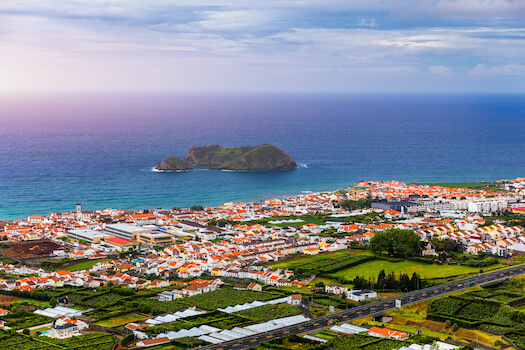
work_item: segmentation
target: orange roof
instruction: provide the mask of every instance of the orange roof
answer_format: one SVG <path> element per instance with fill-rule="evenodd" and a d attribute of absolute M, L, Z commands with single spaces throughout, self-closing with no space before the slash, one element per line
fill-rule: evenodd
<path fill-rule="evenodd" d="M 381 328 L 377 327 L 373 326 L 375 327 L 370 328 L 369 332 L 370 332 L 382 335 L 386 337 L 409 338 L 407 337 L 409 336 L 405 333 L 385 328 Z"/>

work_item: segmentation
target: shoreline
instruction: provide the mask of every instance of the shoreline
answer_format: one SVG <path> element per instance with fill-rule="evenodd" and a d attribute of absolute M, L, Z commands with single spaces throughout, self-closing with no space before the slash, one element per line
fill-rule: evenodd
<path fill-rule="evenodd" d="M 215 205 L 210 205 L 210 203 L 206 203 L 198 204 L 204 207 L 218 207 L 228 203 L 259 203 L 263 201 L 275 198 L 280 200 L 290 198 L 304 197 L 306 196 L 333 193 L 346 188 L 349 188 L 357 184 L 357 182 L 347 186 L 334 188 L 329 190 L 305 190 L 289 192 L 285 194 L 278 194 L 257 200 L 233 200 L 219 201 L 222 203 Z M 0 215 L 0 221 L 18 221 L 25 220 L 30 216 L 48 216 L 54 213 L 61 213 L 72 212 L 76 203 L 72 203 L 70 211 L 52 210 L 47 213 L 38 213 L 32 212 L 25 215 L 21 214 L 19 215 L 15 214 L 9 218 Z M 485 185 L 498 183 L 499 179 L 494 181 L 466 182 L 426 182 L 406 182 L 407 185 L 417 184 L 422 185 L 451 184 L 449 185 L 460 184 L 481 184 Z M 147 208 L 139 203 L 134 205 L 117 207 L 113 210 L 135 211 L 145 209 L 149 210 L 162 209 L 168 210 L 172 208 L 167 207 Z M 99 208 L 91 207 L 87 203 L 86 208 L 92 211 L 102 211 L 110 208 L 109 207 Z M 370 181 L 392 181 L 390 180 L 367 180 Z M 179 172 L 188 172 L 186 171 L 176 171 Z M 158 171 L 162 173 L 166 171 Z M 80 204 L 84 205 L 80 200 Z"/>

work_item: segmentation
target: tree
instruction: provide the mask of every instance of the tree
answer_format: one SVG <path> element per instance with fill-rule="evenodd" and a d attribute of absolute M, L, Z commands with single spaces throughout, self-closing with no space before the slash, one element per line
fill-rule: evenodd
<path fill-rule="evenodd" d="M 386 274 L 384 269 L 383 269 L 379 272 L 377 282 L 378 283 L 378 287 L 380 287 L 384 285 L 386 281 L 385 280 L 386 278 Z"/>
<path fill-rule="evenodd" d="M 370 241 L 370 248 L 374 254 L 382 255 L 383 253 L 387 253 L 387 255 L 400 258 L 405 258 L 415 256 L 419 251 L 420 243 L 419 236 L 414 232 L 410 230 L 396 229 L 390 229 L 383 232 L 378 232 Z"/>
<path fill-rule="evenodd" d="M 193 211 L 202 211 L 205 209 L 200 205 L 194 205 L 190 207 L 190 210 Z"/>
<path fill-rule="evenodd" d="M 371 206 L 371 198 L 362 198 L 356 201 L 352 200 L 346 199 L 340 202 L 339 206 L 347 210 L 352 210 L 364 208 L 370 208 Z"/>
<path fill-rule="evenodd" d="M 24 328 L 22 332 L 22 333 L 26 335 L 30 335 L 30 330 L 28 328 Z"/>
<path fill-rule="evenodd" d="M 411 286 L 411 281 L 409 276 L 405 273 L 404 273 L 400 275 L 399 282 L 399 289 L 405 291 L 403 290 L 407 290 L 407 291 L 412 289 Z"/>
<path fill-rule="evenodd" d="M 455 332 L 459 329 L 459 327 L 457 323 L 454 323 L 452 326 L 452 331 Z"/>
<path fill-rule="evenodd" d="M 449 320 L 447 320 L 444 325 L 445 325 L 445 328 L 448 328 L 446 329 L 450 328 L 451 324 L 452 326 L 452 322 Z"/>

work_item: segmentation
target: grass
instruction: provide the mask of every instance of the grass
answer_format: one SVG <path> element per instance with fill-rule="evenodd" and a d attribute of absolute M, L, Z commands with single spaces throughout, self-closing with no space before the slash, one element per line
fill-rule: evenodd
<path fill-rule="evenodd" d="M 446 265 L 428 264 L 411 261 L 390 262 L 385 260 L 374 260 L 339 271 L 332 275 L 336 277 L 343 277 L 348 280 L 352 280 L 356 277 L 361 276 L 367 278 L 371 277 L 376 278 L 381 270 L 385 270 L 387 274 L 392 270 L 398 275 L 404 273 L 411 275 L 415 272 L 419 274 L 423 278 L 435 278 L 455 276 L 473 273 L 476 273 L 480 270 L 476 267 L 458 265 Z M 485 271 L 505 267 L 505 265 L 499 264 L 495 264 L 482 269 Z"/>
<path fill-rule="evenodd" d="M 24 304 L 28 305 L 26 304 L 37 306 L 43 308 L 47 308 L 51 307 L 51 304 L 49 302 L 33 300 L 31 299 L 20 299 L 22 300 L 18 300 L 11 303 L 11 305 Z"/>
<path fill-rule="evenodd" d="M 93 260 L 81 262 L 67 267 L 64 269 L 68 271 L 73 271 L 91 269 L 95 264 L 100 262 L 111 261 L 111 259 L 101 259 L 99 260 Z"/>
<path fill-rule="evenodd" d="M 325 225 L 325 221 L 321 220 L 310 220 L 308 221 L 295 222 L 289 223 L 271 224 L 267 224 L 268 227 L 274 227 L 272 226 L 283 227 L 288 227 L 292 225 L 301 226 L 308 224 L 312 224 L 311 223 L 319 225 Z"/>
<path fill-rule="evenodd" d="M 475 287 L 462 291 L 456 292 L 444 297 L 440 297 L 405 306 L 401 308 L 392 310 L 385 312 L 386 315 L 393 316 L 393 320 L 384 326 L 388 328 L 413 333 L 419 330 L 425 335 L 435 337 L 444 340 L 449 337 L 453 337 L 451 330 L 444 327 L 444 323 L 428 320 L 426 318 L 428 307 L 433 301 L 447 297 L 451 295 L 459 295 L 472 292 L 478 290 L 484 290 L 480 287 Z M 469 343 L 473 341 L 477 341 L 485 345 L 492 347 L 495 341 L 500 340 L 507 344 L 507 342 L 499 336 L 496 336 L 482 331 L 460 328 L 455 334 L 457 340 Z M 358 325 L 362 325 L 366 323 L 370 325 L 382 325 L 382 323 L 372 321 L 372 317 L 366 317 L 352 322 Z"/>
<path fill-rule="evenodd" d="M 438 186 L 450 188 L 467 188 L 479 190 L 491 190 L 496 191 L 501 189 L 503 187 L 499 184 L 489 183 L 467 182 L 459 182 L 457 183 L 425 183 L 422 185 L 437 186 Z"/>
<path fill-rule="evenodd" d="M 318 333 L 314 334 L 314 336 L 330 340 L 338 337 L 339 335 L 338 333 L 325 329 Z"/>
<path fill-rule="evenodd" d="M 326 252 L 320 253 L 316 255 L 311 256 L 307 255 L 300 255 L 289 260 L 274 262 L 267 264 L 267 265 L 277 269 L 288 268 L 299 263 L 303 264 L 316 261 L 328 257 L 339 257 L 347 255 L 352 255 L 350 256 L 359 255 L 371 255 L 370 251 L 358 249 L 345 249 L 334 252 Z"/>
<path fill-rule="evenodd" d="M 96 325 L 107 327 L 117 327 L 123 325 L 146 318 L 147 316 L 134 313 L 127 315 L 108 319 L 104 320 L 94 323 Z"/>

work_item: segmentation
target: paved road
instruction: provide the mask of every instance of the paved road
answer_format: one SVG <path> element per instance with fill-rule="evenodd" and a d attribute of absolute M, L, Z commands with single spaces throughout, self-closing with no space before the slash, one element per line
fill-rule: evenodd
<path fill-rule="evenodd" d="M 220 350 L 224 349 L 239 350 L 258 345 L 260 342 L 294 334 L 303 334 L 326 328 L 330 320 L 337 319 L 341 323 L 350 321 L 370 315 L 390 310 L 396 308 L 395 301 L 400 299 L 403 306 L 466 289 L 474 285 L 479 285 L 495 281 L 520 275 L 525 273 L 525 265 L 520 265 L 487 273 L 412 292 L 393 298 L 389 298 L 365 305 L 338 312 L 333 314 L 317 318 L 307 322 L 270 331 L 266 333 L 262 333 L 218 344 L 203 346 L 198 349 L 203 350 Z"/>
<path fill-rule="evenodd" d="M 31 327 L 28 328 L 30 331 L 42 328 L 50 328 L 52 327 L 52 323 L 46 323 L 48 324 L 44 324 Z M 16 331 L 19 332 L 19 333 L 23 331 L 23 329 L 21 329 Z M 6 328 L 7 330 L 7 327 Z"/>

